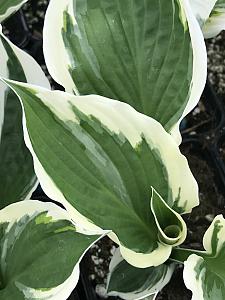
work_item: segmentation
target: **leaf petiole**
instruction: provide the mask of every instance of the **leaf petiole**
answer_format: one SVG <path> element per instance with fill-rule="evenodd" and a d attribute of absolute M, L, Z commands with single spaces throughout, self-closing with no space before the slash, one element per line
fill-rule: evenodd
<path fill-rule="evenodd" d="M 191 249 L 181 248 L 175 247 L 177 248 L 173 248 L 172 253 L 170 257 L 170 260 L 180 263 L 182 263 L 182 264 L 187 260 L 190 255 L 195 254 L 203 258 L 208 257 L 209 255 L 206 251 L 202 251 Z"/>

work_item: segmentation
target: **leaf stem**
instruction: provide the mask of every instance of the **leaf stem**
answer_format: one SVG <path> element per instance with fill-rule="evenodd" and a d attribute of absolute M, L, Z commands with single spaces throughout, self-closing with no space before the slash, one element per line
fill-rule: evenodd
<path fill-rule="evenodd" d="M 205 251 L 201 251 L 192 249 L 180 248 L 177 247 L 172 250 L 172 253 L 170 257 L 171 260 L 179 263 L 183 263 L 187 260 L 190 255 L 194 254 L 202 257 L 203 258 L 207 257 L 209 254 Z"/>

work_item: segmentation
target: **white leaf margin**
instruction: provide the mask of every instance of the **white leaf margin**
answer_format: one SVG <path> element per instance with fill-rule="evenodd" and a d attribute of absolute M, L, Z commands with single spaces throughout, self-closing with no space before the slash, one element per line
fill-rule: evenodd
<path fill-rule="evenodd" d="M 225 30 L 225 0 L 223 5 L 215 5 L 211 15 L 206 22 L 203 27 L 203 33 L 205 38 L 212 38 L 219 34 L 222 30 Z"/>
<path fill-rule="evenodd" d="M 48 80 L 43 71 L 39 65 L 34 59 L 34 58 L 27 53 L 16 46 L 2 33 L 2 27 L 0 24 L 0 34 L 3 39 L 7 42 L 14 52 L 20 62 L 25 74 L 28 83 L 31 84 L 43 87 L 49 89 L 51 88 Z M 7 61 L 8 57 L 3 45 L 0 42 L 0 48 L 1 54 L 0 58 L 1 62 L 0 75 L 2 77 L 7 78 L 9 77 L 5 75 L 8 74 L 7 67 Z M 2 69 L 2 63 L 4 67 Z"/>
<path fill-rule="evenodd" d="M 0 17 L 0 23 L 2 22 L 12 14 L 19 10 L 23 4 L 24 4 L 29 0 L 20 0 L 20 3 L 17 5 L 13 6 L 9 6 L 7 10 L 3 13 L 5 14 L 1 14 Z M 8 0 L 4 0 L 9 2 L 11 1 Z"/>
<path fill-rule="evenodd" d="M 218 232 L 217 239 L 216 252 L 219 252 L 225 241 L 225 220 L 223 216 L 224 215 L 219 215 L 215 217 L 212 223 L 206 232 L 203 238 L 203 245 L 207 253 L 211 254 L 213 250 L 212 249 L 212 236 L 216 226 L 218 227 L 219 226 L 220 228 Z"/>
<path fill-rule="evenodd" d="M 63 12 L 67 9 L 72 16 L 74 14 L 73 1 L 69 0 L 61 1 L 51 0 L 47 10 L 43 32 L 43 49 L 48 69 L 52 77 L 60 84 L 64 86 L 67 92 L 74 93 L 80 95 L 69 73 L 68 68 L 70 61 L 67 53 L 66 53 L 61 34 L 61 30 L 64 26 L 63 21 Z M 171 134 L 179 145 L 181 142 L 181 137 L 179 127 L 182 120 L 197 104 L 200 98 L 206 83 L 207 73 L 207 54 L 203 35 L 199 25 L 193 13 L 188 0 L 178 0 L 181 8 L 186 16 L 189 28 L 193 50 L 193 70 L 192 83 L 190 89 L 189 99 L 185 109 L 179 121 L 170 130 Z M 51 51 L 51 45 L 55 45 L 58 50 L 57 55 Z M 56 25 L 55 23 L 56 15 L 58 21 Z M 74 24 L 76 24 L 75 18 L 73 18 Z M 58 54 L 62 58 L 58 60 Z M 49 32 L 54 32 L 54 34 L 49 34 Z"/>
<path fill-rule="evenodd" d="M 56 0 L 50 0 L 46 13 L 44 25 L 43 30 L 43 50 L 46 63 L 49 72 L 56 82 L 64 87 L 67 92 L 72 93 L 76 92 L 76 95 L 80 95 L 69 73 L 68 67 L 70 64 L 70 60 L 66 52 L 61 33 L 61 31 L 64 26 L 63 21 L 64 23 L 63 12 L 67 9 L 73 16 L 73 1 L 69 0 L 58 1 Z M 57 52 L 52 51 L 52 45 L 57 48 Z M 57 22 L 54 21 L 57 19 Z"/>
<path fill-rule="evenodd" d="M 183 276 L 185 284 L 188 289 L 192 291 L 192 300 L 204 300 L 203 283 L 202 279 L 206 273 L 204 267 L 198 275 L 198 280 L 196 277 L 196 267 L 204 263 L 204 258 L 195 254 L 191 254 L 188 258 L 184 263 L 184 269 Z M 204 254 L 208 254 L 210 257 L 210 254 L 214 256 L 219 252 L 225 241 L 225 218 L 221 215 L 217 215 L 214 219 L 212 223 L 206 232 L 203 238 L 203 245 L 206 251 Z M 213 253 L 212 244 L 212 237 L 216 226 L 220 226 L 217 236 L 216 253 Z"/>
<path fill-rule="evenodd" d="M 111 240 L 115 242 L 119 246 L 121 254 L 126 261 L 133 266 L 139 268 L 146 268 L 152 266 L 157 266 L 163 263 L 170 257 L 172 249 L 172 246 L 169 246 L 162 243 L 158 242 L 158 247 L 153 251 L 149 253 L 139 253 L 127 248 L 122 244 L 118 238 L 115 233 L 111 232 L 108 235 Z"/>
<path fill-rule="evenodd" d="M 188 102 L 184 111 L 180 119 L 173 127 L 170 131 L 171 134 L 174 138 L 178 145 L 180 145 L 182 140 L 180 132 L 180 124 L 183 119 L 190 113 L 192 109 L 196 106 L 200 99 L 206 83 L 207 75 L 207 54 L 206 47 L 203 34 L 201 29 L 195 16 L 193 13 L 192 8 L 188 0 L 179 0 L 181 7 L 183 7 L 185 16 L 186 16 L 189 28 L 190 35 L 192 43 L 193 55 L 193 68 L 192 83 L 190 89 L 190 93 Z"/>
<path fill-rule="evenodd" d="M 225 29 L 225 0 L 224 3 L 217 3 L 220 1 L 216 0 L 190 0 L 190 2 L 193 12 L 199 23 L 202 28 L 203 34 L 206 39 L 214 37 L 220 33 L 221 31 Z"/>
<path fill-rule="evenodd" d="M 203 292 L 202 285 L 203 287 L 202 277 L 204 270 L 198 275 L 198 281 L 196 278 L 196 273 L 195 269 L 197 265 L 199 265 L 204 262 L 204 259 L 201 257 L 195 254 L 191 254 L 193 255 L 189 256 L 188 260 L 184 262 L 184 269 L 183 274 L 184 282 L 187 288 L 192 291 L 192 299 L 190 300 L 204 300 Z"/>
<path fill-rule="evenodd" d="M 7 230 L 18 220 L 25 215 L 32 217 L 38 213 L 47 211 L 47 215 L 52 217 L 55 220 L 67 220 L 71 222 L 76 228 L 76 232 L 88 235 L 86 231 L 81 228 L 77 227 L 71 219 L 67 211 L 61 208 L 55 204 L 48 202 L 44 203 L 36 200 L 26 200 L 20 202 L 14 203 L 0 210 L 0 222 L 5 224 L 5 222 L 9 223 Z M 69 278 L 64 282 L 60 285 L 48 291 L 39 291 L 28 287 L 24 288 L 23 284 L 16 284 L 19 289 L 23 292 L 26 299 L 30 298 L 32 295 L 32 299 L 49 300 L 67 300 L 71 293 L 74 289 L 78 282 L 80 273 L 79 264 L 86 252 L 99 240 L 108 232 L 103 232 L 103 234 L 93 243 L 86 249 L 75 266 Z"/>
<path fill-rule="evenodd" d="M 87 116 L 95 116 L 103 124 L 111 130 L 118 134 L 122 133 L 128 140 L 134 148 L 141 142 L 144 136 L 152 149 L 157 149 L 165 166 L 170 173 L 168 173 L 169 181 L 174 198 L 180 193 L 181 199 L 191 199 L 185 208 L 185 213 L 190 213 L 193 207 L 199 205 L 198 190 L 198 185 L 190 169 L 186 158 L 181 153 L 177 145 L 171 136 L 167 133 L 159 122 L 149 117 L 138 112 L 128 104 L 100 96 L 96 95 L 80 96 L 76 96 L 69 93 L 58 91 L 50 91 L 42 88 L 27 84 L 15 83 L 24 87 L 30 88 L 43 103 L 60 119 L 64 122 L 69 121 L 78 122 L 71 108 L 71 103 L 73 104 Z M 33 152 L 28 133 L 25 136 L 25 140 L 29 149 Z M 185 203 L 181 200 L 180 205 L 185 207 Z M 166 145 L 170 147 L 169 150 L 164 148 Z M 27 122 L 24 120 L 24 126 Z M 149 128 L 153 129 L 150 132 Z M 24 127 L 26 132 L 26 126 Z M 173 163 L 176 161 L 176 165 Z"/>
<path fill-rule="evenodd" d="M 141 141 L 143 134 L 152 148 L 156 148 L 161 154 L 162 160 L 170 171 L 169 176 L 169 182 L 171 186 L 172 193 L 177 196 L 181 186 L 181 199 L 191 199 L 186 208 L 186 213 L 191 211 L 193 207 L 199 205 L 198 190 L 198 185 L 190 170 L 186 159 L 180 152 L 179 148 L 173 139 L 156 120 L 139 113 L 133 108 L 127 104 L 122 102 L 94 95 L 84 96 L 75 96 L 68 93 L 57 91 L 51 91 L 31 85 L 21 83 L 7 80 L 6 82 L 10 85 L 10 83 L 25 87 L 33 93 L 47 106 L 48 106 L 57 117 L 63 121 L 69 121 L 78 122 L 71 108 L 71 102 L 86 115 L 93 115 L 97 118 L 112 131 L 116 133 L 123 133 L 134 147 Z M 23 121 L 25 142 L 33 157 L 35 170 L 37 176 L 44 191 L 49 197 L 62 204 L 69 213 L 76 224 L 85 229 L 93 234 L 102 234 L 104 230 L 110 231 L 109 237 L 120 246 L 123 257 L 131 264 L 137 267 L 144 268 L 152 265 L 156 266 L 162 263 L 168 259 L 172 251 L 172 247 L 158 242 L 158 249 L 150 253 L 137 253 L 123 246 L 120 242 L 115 234 L 108 228 L 101 229 L 81 214 L 66 200 L 64 196 L 44 170 L 35 153 L 31 143 L 26 125 L 25 112 L 24 114 Z M 152 128 L 150 135 L 149 128 Z M 165 145 L 168 146 L 165 152 Z M 170 144 L 170 151 L 167 150 Z M 176 165 L 173 161 L 177 161 Z"/>
<path fill-rule="evenodd" d="M 7 85 L 2 82 L 0 82 L 0 140 L 1 142 L 2 125 L 3 127 L 4 117 L 4 109 L 5 103 L 4 99 L 5 97 L 5 93 L 8 88 Z M 0 75 L 4 78 L 8 78 L 8 74 L 7 61 L 8 57 L 4 47 L 3 46 L 1 40 L 0 43 L 0 54 L 1 52 L 0 58 L 1 66 L 0 71 Z M 0 32 L 1 36 L 3 36 L 2 32 L 2 28 L 0 24 Z"/>
<path fill-rule="evenodd" d="M 204 24 L 209 17 L 211 12 L 213 9 L 217 1 L 218 0 L 189 0 L 192 10 L 194 14 L 200 25 L 200 26 L 204 25 Z"/>
<path fill-rule="evenodd" d="M 13 44 L 2 32 L 2 27 L 0 24 L 0 35 L 12 49 L 14 53 L 17 57 L 23 69 L 26 78 L 28 83 L 44 87 L 50 90 L 50 84 L 47 78 L 41 68 L 35 60 L 28 54 Z M 0 73 L 0 77 L 8 78 L 8 73 L 7 62 L 9 58 L 1 40 L 0 41 L 0 66 L 1 64 Z M 6 84 L 0 81 L 0 143 L 1 141 L 1 136 L 2 128 L 4 121 L 4 108 L 5 104 L 4 97 L 5 99 L 5 94 L 8 88 Z M 29 191 L 26 196 L 23 200 L 28 200 L 36 189 L 39 181 L 35 180 Z M 34 180 L 31 178 L 31 182 Z"/>
<path fill-rule="evenodd" d="M 123 293 L 115 291 L 112 291 L 106 294 L 109 296 L 117 296 L 123 299 L 128 300 L 139 300 L 144 299 L 149 296 L 152 296 L 152 300 L 155 300 L 159 291 L 169 282 L 171 278 L 174 271 L 174 265 L 171 265 L 171 267 L 169 267 L 165 277 L 164 277 L 162 281 L 158 282 L 151 290 L 141 291 L 135 291 L 128 293 Z M 123 258 L 120 252 L 119 248 L 117 248 L 111 260 L 109 267 L 109 272 L 107 280 L 107 289 L 109 284 L 110 278 L 111 275 L 118 264 L 123 261 Z"/>
<path fill-rule="evenodd" d="M 151 210 L 154 216 L 155 220 L 155 222 L 158 228 L 158 232 L 161 234 L 162 238 L 171 242 L 173 242 L 170 244 L 174 246 L 173 247 L 177 246 L 181 244 L 185 241 L 187 234 L 187 227 L 185 222 L 181 216 L 180 214 L 179 214 L 170 207 L 164 200 L 156 190 L 152 187 L 151 186 L 152 192 L 150 206 L 151 206 Z M 153 201 L 155 196 L 156 195 L 165 206 L 179 221 L 181 225 L 181 230 L 179 236 L 176 238 L 171 238 L 166 235 L 161 227 L 154 209 Z"/>

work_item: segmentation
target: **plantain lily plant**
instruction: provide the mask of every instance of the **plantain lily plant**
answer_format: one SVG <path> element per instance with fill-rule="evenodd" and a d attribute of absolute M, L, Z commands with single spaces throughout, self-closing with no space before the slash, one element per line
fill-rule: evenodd
<path fill-rule="evenodd" d="M 21 8 L 22 5 L 28 1 L 26 0 L 0 0 L 0 23 L 4 21 L 6 19 L 12 14 L 14 13 Z"/>
<path fill-rule="evenodd" d="M 223 300 L 225 295 L 225 275 L 223 264 L 225 258 L 224 233 L 225 221 L 222 216 L 217 216 L 205 234 L 203 242 L 205 252 L 181 247 L 187 236 L 187 227 L 183 217 L 199 204 L 198 187 L 185 158 L 178 149 L 181 139 L 179 131 L 180 122 L 189 113 L 199 100 L 205 84 L 207 72 L 207 58 L 204 38 L 218 33 L 223 27 L 223 1 L 153 0 L 136 1 L 132 0 L 50 0 L 46 16 L 43 34 L 46 65 L 53 79 L 65 88 L 65 92 L 50 90 L 49 82 L 35 61 L 27 54 L 17 48 L 1 33 L 0 40 L 1 82 L 0 89 L 0 257 L 0 299 L 9 300 L 35 299 L 66 300 L 76 285 L 79 277 L 79 263 L 85 252 L 98 240 L 107 234 L 118 246 L 110 265 L 107 286 L 107 294 L 129 300 L 144 299 L 156 299 L 158 293 L 170 280 L 178 262 L 184 265 L 184 282 L 193 293 L 192 300 Z M 51 203 L 29 200 L 37 184 L 36 176 L 47 196 L 62 205 L 65 209 Z M 26 1 L 6 1 L 0 5 L 1 21 Z"/>
<path fill-rule="evenodd" d="M 202 0 L 190 0 L 191 5 L 194 13 L 201 27 L 205 38 L 211 38 L 217 35 L 221 31 L 225 29 L 225 1 L 223 0 L 210 0 L 206 1 Z"/>

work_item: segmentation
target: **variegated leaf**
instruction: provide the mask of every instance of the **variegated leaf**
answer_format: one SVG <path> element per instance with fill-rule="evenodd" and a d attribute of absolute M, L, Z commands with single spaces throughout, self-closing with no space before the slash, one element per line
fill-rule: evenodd
<path fill-rule="evenodd" d="M 214 37 L 218 34 L 223 30 L 225 29 L 225 0 L 191 0 L 190 3 L 191 3 L 192 9 L 202 28 L 203 33 L 205 38 L 210 38 Z"/>
<path fill-rule="evenodd" d="M 167 130 L 177 134 L 179 122 L 198 102 L 204 87 L 206 79 L 206 68 L 207 64 L 204 40 L 200 29 L 190 7 L 188 0 L 156 0 L 152 1 L 146 0 L 141 1 L 131 0 L 67 0 L 63 1 L 51 0 L 46 16 L 44 30 L 44 52 L 47 66 L 53 78 L 70 92 L 83 95 L 96 94 L 128 103 L 137 110 L 159 121 Z M 54 44 L 54 51 L 51 50 Z"/>
<path fill-rule="evenodd" d="M 66 300 L 78 282 L 79 274 L 79 263 L 82 257 L 87 250 L 100 236 L 89 236 L 79 233 L 79 229 L 70 220 L 66 211 L 51 203 L 43 203 L 36 201 L 27 200 L 10 205 L 0 211 L 0 295 L 0 299 L 9 300 L 15 299 L 16 300 Z"/>
<path fill-rule="evenodd" d="M 190 0 L 190 3 L 192 10 L 202 28 L 202 25 L 203 27 L 206 21 L 209 17 L 217 1 L 218 0 Z"/>
<path fill-rule="evenodd" d="M 15 93 L 0 81 L 0 209 L 11 203 L 29 198 L 33 190 L 35 189 L 37 180 L 34 173 L 32 157 L 25 145 L 23 136 L 22 121 L 22 109 L 18 98 Z M 41 85 L 45 87 L 49 87 L 49 84 L 44 74 L 39 66 L 30 56 L 13 45 L 4 35 L 0 33 L 0 76 L 7 78 L 31 83 Z"/>
<path fill-rule="evenodd" d="M 206 251 L 201 253 L 200 255 L 192 254 L 187 260 L 184 265 L 184 279 L 186 286 L 193 292 L 192 300 L 225 300 L 225 270 L 224 266 L 225 258 L 225 220 L 222 215 L 216 217 L 211 225 L 205 234 L 203 242 Z"/>
<path fill-rule="evenodd" d="M 110 263 L 108 279 L 107 286 L 107 292 L 109 296 L 118 296 L 123 299 L 128 300 L 132 300 L 145 299 L 150 296 L 150 299 L 155 299 L 158 293 L 170 280 L 173 273 L 174 268 L 174 264 L 163 264 L 157 267 L 153 267 L 142 269 L 136 268 L 128 264 L 123 258 L 120 253 L 119 249 L 117 249 Z"/>
<path fill-rule="evenodd" d="M 0 0 L 0 24 L 3 21 L 12 14 L 19 10 L 22 5 L 28 1 L 29 0 Z"/>
<path fill-rule="evenodd" d="M 214 37 L 218 34 L 223 30 L 225 29 L 225 0 L 217 0 L 217 1 L 211 13 L 209 18 L 205 24 L 203 28 L 203 31 L 205 38 L 209 38 Z"/>
<path fill-rule="evenodd" d="M 77 96 L 57 91 L 53 92 L 25 84 L 7 81 L 20 97 L 24 107 L 26 119 L 25 134 L 25 139 L 34 159 L 36 173 L 44 190 L 50 198 L 63 203 L 75 221 L 90 230 L 112 230 L 110 237 L 119 244 L 122 255 L 130 263 L 139 267 L 147 267 L 153 265 L 159 265 L 168 259 L 173 246 L 182 243 L 186 235 L 186 226 L 179 213 L 190 212 L 192 208 L 198 204 L 198 190 L 196 182 L 188 166 L 187 161 L 180 151 L 174 140 L 157 121 L 139 113 L 127 104 L 98 96 Z M 160 203 L 156 204 L 155 197 Z M 161 211 L 166 218 L 162 218 Z"/>

